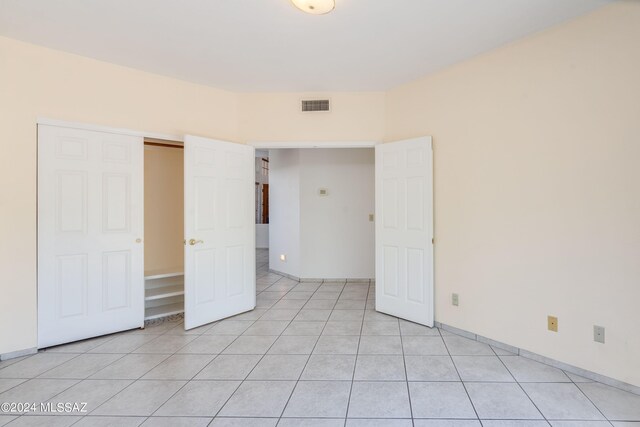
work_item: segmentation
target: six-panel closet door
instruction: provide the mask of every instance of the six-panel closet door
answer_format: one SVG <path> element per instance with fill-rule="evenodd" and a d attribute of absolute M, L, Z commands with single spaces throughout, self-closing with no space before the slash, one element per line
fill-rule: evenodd
<path fill-rule="evenodd" d="M 143 255 L 143 137 L 44 125 L 38 125 L 38 347 L 41 348 L 143 326 L 144 310 Z"/>
<path fill-rule="evenodd" d="M 431 137 L 423 137 L 409 140 L 380 144 L 375 147 L 376 227 L 376 310 L 388 314 L 432 327 L 434 323 L 433 258 L 433 157 Z"/>
<path fill-rule="evenodd" d="M 256 302 L 255 265 L 255 242 L 254 193 L 255 171 L 254 148 L 250 146 L 186 135 L 184 143 L 185 227 L 185 330 L 254 309 Z"/>

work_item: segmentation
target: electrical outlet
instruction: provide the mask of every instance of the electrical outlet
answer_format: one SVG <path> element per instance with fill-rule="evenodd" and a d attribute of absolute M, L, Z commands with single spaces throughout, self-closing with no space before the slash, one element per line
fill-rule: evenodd
<path fill-rule="evenodd" d="M 605 342 L 605 328 L 601 326 L 594 325 L 594 341 L 600 343 L 604 344 Z"/>
<path fill-rule="evenodd" d="M 457 306 L 459 306 L 459 295 L 457 293 L 453 293 L 452 296 L 452 305 Z"/>
<path fill-rule="evenodd" d="M 549 331 L 558 332 L 558 318 L 554 316 L 548 316 L 548 329 Z"/>

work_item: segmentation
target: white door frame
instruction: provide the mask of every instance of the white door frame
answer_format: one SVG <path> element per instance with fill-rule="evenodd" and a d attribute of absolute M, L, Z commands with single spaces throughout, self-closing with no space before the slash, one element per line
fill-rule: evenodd
<path fill-rule="evenodd" d="M 373 148 L 381 142 L 373 141 L 294 141 L 290 142 L 272 141 L 250 141 L 246 144 L 253 146 L 257 150 L 284 149 L 296 149 L 319 148 Z"/>
<path fill-rule="evenodd" d="M 86 130 L 136 136 L 146 138 L 162 139 L 164 140 L 180 142 L 184 142 L 184 135 L 176 135 L 135 130 L 123 128 L 118 128 L 86 123 L 60 120 L 43 117 L 38 117 L 36 121 L 36 125 L 47 125 Z"/>
<path fill-rule="evenodd" d="M 248 144 L 254 146 L 256 150 L 287 149 L 298 149 L 347 148 L 374 148 L 383 142 L 375 141 L 293 141 L 289 142 L 277 141 L 249 141 Z M 435 246 L 433 246 L 431 265 L 433 266 L 430 289 L 426 290 L 430 295 L 432 303 L 431 310 L 431 317 L 435 318 Z M 376 264 L 378 263 L 378 257 L 376 253 Z M 432 137 L 428 136 L 429 141 L 432 141 Z M 376 194 L 379 192 L 376 188 Z M 432 199 L 432 206 L 434 202 Z M 376 272 L 378 270 L 376 265 Z"/>

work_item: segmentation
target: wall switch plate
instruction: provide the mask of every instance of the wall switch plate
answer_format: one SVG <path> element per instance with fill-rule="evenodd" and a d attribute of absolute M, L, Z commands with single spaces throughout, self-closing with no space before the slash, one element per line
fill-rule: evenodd
<path fill-rule="evenodd" d="M 548 316 L 548 330 L 555 332 L 558 332 L 558 318 L 554 316 Z"/>
<path fill-rule="evenodd" d="M 457 293 L 453 293 L 452 296 L 452 305 L 457 306 L 459 306 L 459 295 Z"/>
<path fill-rule="evenodd" d="M 601 326 L 594 325 L 594 341 L 600 343 L 604 344 L 605 342 L 605 328 Z"/>
<path fill-rule="evenodd" d="M 369 214 L 369 220 L 370 222 L 374 222 L 374 214 Z"/>

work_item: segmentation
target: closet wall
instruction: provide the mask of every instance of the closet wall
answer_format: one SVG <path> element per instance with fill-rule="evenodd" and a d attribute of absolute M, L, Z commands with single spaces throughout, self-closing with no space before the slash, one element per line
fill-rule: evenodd
<path fill-rule="evenodd" d="M 145 224 L 145 271 L 169 270 L 184 271 L 184 247 L 183 243 L 184 235 L 184 217 L 183 150 L 179 148 L 172 148 L 146 145 L 144 152 L 145 210 L 144 218 Z"/>
<path fill-rule="evenodd" d="M 145 230 L 144 262 L 145 278 L 145 320 L 151 320 L 184 312 L 184 151 L 181 146 L 172 147 L 153 145 L 155 142 L 145 141 L 144 172 L 145 208 L 144 214 Z"/>

